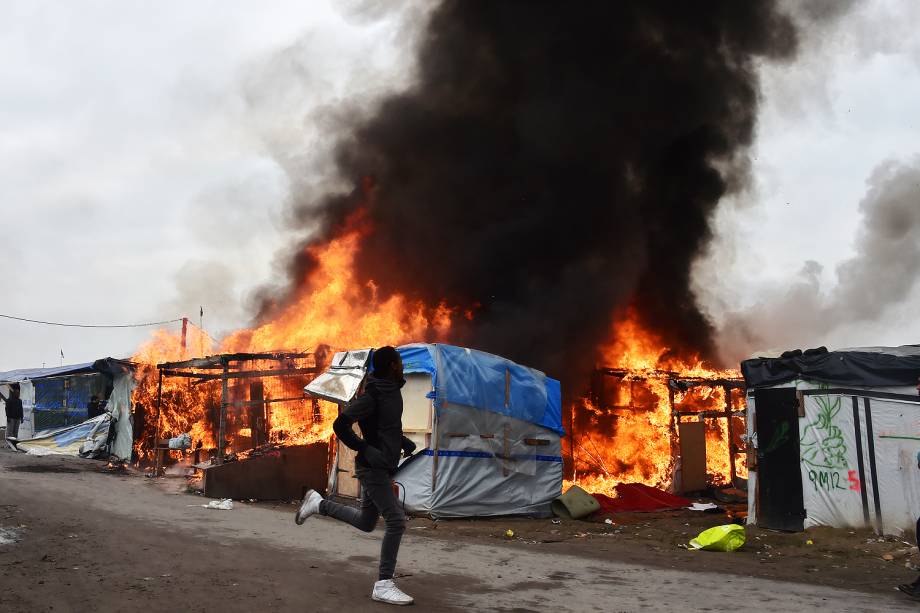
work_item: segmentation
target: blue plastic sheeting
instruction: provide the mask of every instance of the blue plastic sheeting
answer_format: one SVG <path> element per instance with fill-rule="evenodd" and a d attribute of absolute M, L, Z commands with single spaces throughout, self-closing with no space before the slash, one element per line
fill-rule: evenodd
<path fill-rule="evenodd" d="M 101 375 L 84 375 L 71 377 L 66 380 L 62 378 L 42 379 L 34 380 L 35 399 L 34 404 L 35 410 L 52 410 L 67 409 L 73 411 L 82 411 L 85 420 L 86 411 L 95 387 L 104 386 L 104 382 L 99 382 L 97 377 L 101 378 Z"/>
<path fill-rule="evenodd" d="M 413 344 L 399 347 L 398 350 L 403 361 L 404 373 L 408 374 L 417 373 L 427 373 L 433 376 L 437 373 L 433 355 L 429 345 L 425 344 Z"/>
<path fill-rule="evenodd" d="M 436 454 L 432 449 L 426 449 L 419 453 L 431 457 L 437 455 L 439 457 L 462 457 L 469 458 L 492 459 L 498 457 L 493 453 L 474 451 L 450 450 L 438 450 Z M 564 459 L 560 456 L 534 455 L 522 456 L 513 456 L 513 459 L 534 459 L 537 461 L 562 463 Z"/>
<path fill-rule="evenodd" d="M 75 443 L 84 441 L 92 431 L 96 425 L 96 421 L 85 421 L 73 427 L 64 429 L 60 434 L 53 435 L 54 443 L 61 448 Z"/>
<path fill-rule="evenodd" d="M 424 372 L 432 375 L 436 407 L 440 410 L 445 402 L 477 408 L 512 417 L 548 428 L 561 436 L 565 434 L 561 420 L 561 387 L 559 381 L 547 377 L 539 371 L 519 365 L 507 359 L 480 351 L 442 344 L 412 344 L 398 348 L 404 363 L 404 373 Z"/>

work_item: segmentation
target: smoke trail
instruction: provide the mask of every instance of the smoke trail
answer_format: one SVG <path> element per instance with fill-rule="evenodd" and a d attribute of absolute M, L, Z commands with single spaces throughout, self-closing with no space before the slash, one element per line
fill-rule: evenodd
<path fill-rule="evenodd" d="M 786 349 L 830 344 L 837 331 L 851 324 L 872 324 L 905 303 L 917 287 L 920 276 L 920 157 L 908 163 L 884 162 L 875 169 L 868 181 L 868 189 L 859 206 L 861 216 L 860 229 L 855 240 L 855 254 L 836 268 L 837 283 L 827 291 L 820 284 L 821 265 L 807 261 L 799 282 L 766 293 L 758 304 L 748 310 L 730 314 L 720 335 L 725 353 L 732 358 L 746 357 L 753 351 L 770 347 Z M 906 343 L 917 339 L 901 339 Z M 873 342 L 866 338 L 860 342 Z"/>
<path fill-rule="evenodd" d="M 454 341 L 505 355 L 573 382 L 580 379 L 594 361 L 597 343 L 607 336 L 616 310 L 635 305 L 645 324 L 667 338 L 677 350 L 713 355 L 712 327 L 700 311 L 689 288 L 690 266 L 710 238 L 710 216 L 722 196 L 743 186 L 747 179 L 747 149 L 754 134 L 758 97 L 756 58 L 788 58 L 797 46 L 793 23 L 771 2 L 714 1 L 704 5 L 647 1 L 570 3 L 523 1 L 485 2 L 446 0 L 432 12 L 417 52 L 417 80 L 407 91 L 385 98 L 372 118 L 357 121 L 340 140 L 335 153 L 339 173 L 355 185 L 373 184 L 370 198 L 365 189 L 300 206 L 305 227 L 320 218 L 322 231 L 311 240 L 320 242 L 335 235 L 351 212 L 364 206 L 372 229 L 357 258 L 360 275 L 376 281 L 382 293 L 398 291 L 410 297 L 473 309 L 476 317 L 453 327 Z M 298 281 L 313 264 L 300 245 L 289 276 Z"/>

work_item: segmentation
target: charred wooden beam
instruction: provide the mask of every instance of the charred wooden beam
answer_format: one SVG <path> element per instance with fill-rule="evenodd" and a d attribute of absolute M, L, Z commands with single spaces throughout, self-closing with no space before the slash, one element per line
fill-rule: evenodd
<path fill-rule="evenodd" d="M 224 374 L 210 373 L 197 373 L 171 369 L 164 369 L 160 371 L 163 376 L 172 377 L 179 377 L 196 379 L 200 382 L 223 379 L 224 378 L 231 379 L 294 376 L 308 374 L 318 374 L 322 369 L 315 367 L 302 368 L 253 371 L 228 371 Z"/>
<path fill-rule="evenodd" d="M 245 401 L 234 401 L 223 404 L 227 407 L 239 407 L 256 406 L 260 405 L 280 402 L 299 401 L 307 400 L 304 396 L 295 397 L 272 399 L 264 399 Z"/>
<path fill-rule="evenodd" d="M 159 363 L 157 369 L 216 369 L 220 370 L 234 362 L 261 360 L 274 361 L 281 361 L 306 358 L 312 355 L 311 353 L 270 352 L 266 353 L 243 353 L 221 354 L 183 361 Z"/>

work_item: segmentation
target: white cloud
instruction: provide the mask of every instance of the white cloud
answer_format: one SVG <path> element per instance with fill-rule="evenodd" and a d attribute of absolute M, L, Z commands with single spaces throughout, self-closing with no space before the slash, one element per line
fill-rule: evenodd
<path fill-rule="evenodd" d="M 395 19 L 374 9 L 374 3 L 352 3 L 343 9 L 326 2 L 291 1 L 243 2 L 21 2 L 0 5 L 0 80 L 0 205 L 5 233 L 0 243 L 1 313 L 77 323 L 127 323 L 188 314 L 197 320 L 198 301 L 204 301 L 211 329 L 226 329 L 247 324 L 244 295 L 254 286 L 271 278 L 276 249 L 286 242 L 281 218 L 293 173 L 279 164 L 287 154 L 310 162 L 310 143 L 321 142 L 323 126 L 309 121 L 316 108 L 334 104 L 356 88 L 379 91 L 391 83 L 405 57 L 412 13 L 404 11 Z M 0 320 L 0 370 L 57 363 L 62 346 L 67 362 L 129 354 L 148 331 L 114 331 L 49 328 Z M 292 74 L 277 73 L 276 58 L 288 49 L 302 52 L 288 55 L 313 78 L 279 88 L 265 80 Z"/>

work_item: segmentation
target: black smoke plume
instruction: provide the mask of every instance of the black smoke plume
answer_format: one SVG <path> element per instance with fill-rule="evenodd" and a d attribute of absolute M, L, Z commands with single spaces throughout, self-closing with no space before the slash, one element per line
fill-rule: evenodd
<path fill-rule="evenodd" d="M 794 53 L 797 38 L 791 20 L 770 1 L 657 2 L 648 0 L 583 2 L 446 0 L 433 10 L 417 51 L 417 80 L 407 91 L 384 98 L 374 116 L 359 121 L 342 137 L 335 152 L 340 173 L 356 186 L 354 193 L 304 205 L 299 217 L 322 228 L 310 241 L 322 242 L 339 232 L 350 213 L 364 206 L 373 230 L 361 247 L 357 267 L 363 278 L 375 280 L 383 294 L 396 291 L 429 302 L 476 308 L 472 322 L 458 318 L 451 341 L 493 352 L 541 369 L 572 384 L 581 383 L 595 361 L 597 344 L 607 338 L 617 312 L 632 305 L 646 326 L 664 336 L 675 351 L 713 356 L 712 327 L 698 308 L 689 283 L 691 264 L 711 239 L 710 218 L 722 196 L 746 185 L 747 151 L 754 134 L 758 95 L 755 65 L 759 58 L 785 59 Z M 312 263 L 302 250 L 291 268 L 291 279 L 302 279 Z M 373 183 L 372 198 L 358 185 Z"/>

